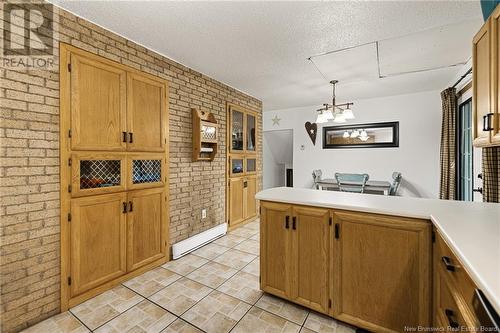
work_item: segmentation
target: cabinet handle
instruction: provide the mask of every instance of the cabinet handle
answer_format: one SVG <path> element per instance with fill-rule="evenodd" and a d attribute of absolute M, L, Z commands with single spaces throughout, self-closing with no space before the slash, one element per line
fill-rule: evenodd
<path fill-rule="evenodd" d="M 295 230 L 296 230 L 296 216 L 293 216 L 292 221 L 292 229 Z"/>
<path fill-rule="evenodd" d="M 247 185 L 247 181 L 244 181 L 243 186 L 245 188 L 246 188 L 248 184 Z"/>
<path fill-rule="evenodd" d="M 125 202 L 123 202 L 123 211 L 122 211 L 125 215 L 127 212 L 127 203 Z"/>
<path fill-rule="evenodd" d="M 129 134 L 129 143 L 133 143 L 133 134 L 131 131 Z"/>
<path fill-rule="evenodd" d="M 443 256 L 442 259 L 442 261 L 448 271 L 455 271 L 455 266 L 451 263 L 451 259 L 449 257 L 445 256 Z"/>
<path fill-rule="evenodd" d="M 493 130 L 491 119 L 492 115 L 493 117 L 494 115 L 493 113 L 489 113 L 486 115 L 487 121 L 487 126 L 486 131 L 490 131 Z"/>
<path fill-rule="evenodd" d="M 133 202 L 131 201 L 129 201 L 129 210 L 127 211 L 132 212 L 133 210 Z"/>
<path fill-rule="evenodd" d="M 483 119 L 483 126 L 482 131 L 487 131 L 486 124 L 486 115 L 484 115 L 482 121 Z"/>
<path fill-rule="evenodd" d="M 445 314 L 448 320 L 449 324 L 449 326 L 453 328 L 458 328 L 460 324 L 453 319 L 454 313 L 451 309 L 445 309 Z"/>
<path fill-rule="evenodd" d="M 122 132 L 123 137 L 122 141 L 126 143 L 127 141 L 127 132 Z"/>
<path fill-rule="evenodd" d="M 288 214 L 285 218 L 285 228 L 288 229 L 289 229 L 289 218 Z"/>

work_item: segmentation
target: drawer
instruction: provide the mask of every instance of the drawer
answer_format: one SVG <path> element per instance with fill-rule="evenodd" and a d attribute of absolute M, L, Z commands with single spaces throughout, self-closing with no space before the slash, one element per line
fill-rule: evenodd
<path fill-rule="evenodd" d="M 472 311 L 472 304 L 476 287 L 474 283 L 471 279 L 468 274 L 454 254 L 440 235 L 437 234 L 437 264 L 438 270 L 447 276 L 454 287 L 461 295 Z"/>
<path fill-rule="evenodd" d="M 436 291 L 437 293 L 435 302 L 436 310 L 435 316 L 440 317 L 442 321 L 450 326 L 448 321 L 455 321 L 462 325 L 470 328 L 479 327 L 479 323 L 473 311 L 473 304 L 476 287 L 474 283 L 460 262 L 441 236 L 437 232 L 436 242 L 434 250 L 435 269 L 436 281 L 437 286 Z"/>
<path fill-rule="evenodd" d="M 441 329 L 449 327 L 452 329 L 456 329 L 463 326 L 467 326 L 467 322 L 464 317 L 461 307 L 456 301 L 454 297 L 455 292 L 452 287 L 448 284 L 448 280 L 443 271 L 438 272 L 438 286 L 436 310 L 435 317 L 436 315 L 435 321 Z"/>

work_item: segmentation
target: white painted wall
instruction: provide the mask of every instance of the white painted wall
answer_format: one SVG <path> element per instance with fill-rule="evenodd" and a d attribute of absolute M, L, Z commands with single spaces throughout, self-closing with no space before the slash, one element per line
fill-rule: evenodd
<path fill-rule="evenodd" d="M 398 194 L 408 196 L 437 198 L 439 191 L 439 157 L 441 118 L 441 101 L 439 90 L 412 94 L 354 101 L 354 112 L 357 118 L 346 123 L 351 124 L 392 121 L 399 121 L 399 148 L 322 149 L 322 126 L 318 125 L 318 132 L 315 146 L 311 141 L 305 130 L 305 121 L 315 122 L 315 106 L 264 112 L 263 131 L 293 129 L 293 153 L 294 187 L 304 187 L 308 188 L 312 186 L 312 169 L 319 169 L 323 170 L 323 178 L 332 178 L 335 172 L 369 173 L 371 180 L 391 180 L 392 171 L 402 171 L 403 181 Z M 277 116 L 282 119 L 278 125 L 273 125 L 271 119 Z M 266 178 L 266 159 L 264 155 L 264 178 Z M 328 122 L 327 127 L 334 124 Z"/>

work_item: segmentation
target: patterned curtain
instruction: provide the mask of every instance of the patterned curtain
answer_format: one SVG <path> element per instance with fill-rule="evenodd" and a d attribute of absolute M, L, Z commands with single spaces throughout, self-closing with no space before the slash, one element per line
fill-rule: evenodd
<path fill-rule="evenodd" d="M 490 148 L 482 148 L 482 166 L 483 188 L 483 202 L 500 202 L 500 147 L 492 147 Z"/>
<path fill-rule="evenodd" d="M 456 196 L 456 121 L 457 105 L 456 92 L 455 88 L 448 88 L 441 92 L 442 106 L 442 123 L 441 134 L 440 157 L 440 199 L 449 199 L 454 200 Z"/>

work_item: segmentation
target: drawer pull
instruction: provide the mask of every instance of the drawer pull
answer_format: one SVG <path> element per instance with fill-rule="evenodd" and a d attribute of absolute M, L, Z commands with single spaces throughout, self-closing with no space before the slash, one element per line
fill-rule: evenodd
<path fill-rule="evenodd" d="M 127 203 L 125 202 L 122 203 L 123 207 L 123 211 L 122 211 L 124 214 L 127 213 Z"/>
<path fill-rule="evenodd" d="M 285 218 L 285 228 L 288 229 L 289 229 L 289 218 L 288 214 Z"/>
<path fill-rule="evenodd" d="M 448 271 L 455 271 L 455 266 L 451 263 L 451 259 L 449 257 L 445 256 L 443 256 L 442 259 L 442 261 Z"/>
<path fill-rule="evenodd" d="M 454 313 L 451 309 L 445 309 L 445 314 L 448 320 L 449 324 L 449 326 L 453 328 L 458 328 L 460 324 L 453 319 Z"/>
<path fill-rule="evenodd" d="M 131 201 L 129 201 L 129 210 L 127 211 L 132 212 L 133 212 L 133 202 Z"/>
<path fill-rule="evenodd" d="M 293 223 L 292 221 L 292 229 L 295 230 L 296 230 L 296 219 L 295 215 L 292 219 Z"/>

